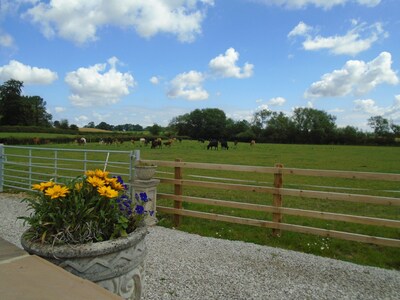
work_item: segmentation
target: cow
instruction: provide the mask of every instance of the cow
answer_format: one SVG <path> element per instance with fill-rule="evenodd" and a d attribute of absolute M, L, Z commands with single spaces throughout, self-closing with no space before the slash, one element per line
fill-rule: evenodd
<path fill-rule="evenodd" d="M 207 150 L 214 148 L 216 150 L 218 150 L 218 141 L 216 139 L 212 139 L 207 146 Z"/>
<path fill-rule="evenodd" d="M 172 139 L 170 139 L 162 144 L 166 145 L 164 146 L 170 147 L 173 143 L 174 140 Z"/>
<path fill-rule="evenodd" d="M 155 139 L 157 140 L 153 140 L 151 143 L 151 149 L 160 148 L 162 148 L 162 143 L 161 139 Z"/>
<path fill-rule="evenodd" d="M 236 148 L 238 144 L 238 140 L 234 140 L 234 144 L 235 148 Z"/>
<path fill-rule="evenodd" d="M 86 145 L 86 138 L 82 137 L 80 138 L 78 138 L 77 141 L 78 145 Z"/>
<path fill-rule="evenodd" d="M 254 141 L 256 140 L 251 140 L 250 145 L 250 146 L 254 146 L 256 142 Z"/>
<path fill-rule="evenodd" d="M 221 140 L 220 144 L 221 142 L 221 149 L 224 149 L 228 150 L 229 149 L 228 144 L 226 140 Z"/>

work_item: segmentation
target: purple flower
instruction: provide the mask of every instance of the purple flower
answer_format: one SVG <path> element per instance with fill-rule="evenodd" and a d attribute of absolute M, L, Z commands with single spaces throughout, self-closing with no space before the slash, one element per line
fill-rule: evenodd
<path fill-rule="evenodd" d="M 146 193 L 145 192 L 141 192 L 140 195 L 140 200 L 143 200 L 141 201 L 147 202 L 149 200 Z"/>
<path fill-rule="evenodd" d="M 144 213 L 144 207 L 140 205 L 136 205 L 135 210 L 136 213 L 140 215 Z"/>

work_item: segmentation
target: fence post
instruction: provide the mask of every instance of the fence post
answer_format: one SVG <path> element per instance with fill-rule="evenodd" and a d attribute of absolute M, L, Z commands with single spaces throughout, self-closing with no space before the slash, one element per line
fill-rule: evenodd
<path fill-rule="evenodd" d="M 280 170 L 278 170 L 274 175 L 274 186 L 277 190 L 278 189 L 283 187 L 283 178 L 282 174 Z M 273 207 L 278 208 L 282 207 L 282 196 L 279 192 L 273 194 Z M 272 217 L 273 222 L 280 223 L 282 222 L 282 214 L 280 213 L 274 213 L 273 212 Z M 281 235 L 281 230 L 279 229 L 273 229 L 272 232 L 273 236 L 278 237 L 282 236 Z M 283 164 L 275 164 L 275 168 L 283 168 Z"/>
<path fill-rule="evenodd" d="M 180 167 L 175 167 L 174 170 L 174 179 L 177 180 L 181 180 L 183 177 L 182 168 Z M 174 195 L 179 196 L 181 196 L 183 193 L 183 189 L 181 184 L 175 184 L 174 187 Z M 179 227 L 181 222 L 181 215 L 174 214 L 174 225 L 175 227 Z M 182 209 L 182 201 L 174 201 L 174 208 L 177 209 Z M 181 162 L 183 160 L 179 159 L 174 160 L 177 162 Z"/>
<path fill-rule="evenodd" d="M 0 192 L 3 192 L 3 186 L 4 178 L 3 180 L 4 172 L 4 145 L 2 144 L 0 144 Z"/>

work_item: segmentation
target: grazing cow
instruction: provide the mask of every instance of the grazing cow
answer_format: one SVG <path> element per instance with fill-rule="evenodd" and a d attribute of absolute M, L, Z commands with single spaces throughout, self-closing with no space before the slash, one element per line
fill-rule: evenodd
<path fill-rule="evenodd" d="M 174 140 L 172 139 L 170 139 L 162 144 L 166 145 L 164 146 L 170 147 L 173 143 Z"/>
<path fill-rule="evenodd" d="M 182 141 L 182 138 L 180 137 L 179 136 L 178 140 L 181 144 Z"/>
<path fill-rule="evenodd" d="M 86 145 L 86 139 L 83 137 L 79 138 L 77 140 L 78 145 Z"/>
<path fill-rule="evenodd" d="M 145 138 L 141 138 L 139 139 L 140 147 L 144 146 L 142 145 L 147 145 L 147 143 L 145 142 L 147 142 Z"/>
<path fill-rule="evenodd" d="M 238 144 L 238 140 L 234 140 L 234 144 L 235 148 L 236 148 Z"/>
<path fill-rule="evenodd" d="M 224 149 L 228 150 L 229 149 L 228 144 L 226 140 L 221 140 L 220 144 L 221 142 L 221 149 Z"/>
<path fill-rule="evenodd" d="M 212 139 L 207 146 L 207 150 L 214 148 L 216 150 L 218 150 L 218 141 L 214 139 Z"/>
<path fill-rule="evenodd" d="M 160 148 L 162 148 L 162 143 L 161 139 L 155 139 L 157 140 L 153 140 L 151 143 L 151 149 Z"/>
<path fill-rule="evenodd" d="M 256 142 L 254 141 L 256 140 L 251 140 L 250 145 L 250 146 L 254 146 Z"/>

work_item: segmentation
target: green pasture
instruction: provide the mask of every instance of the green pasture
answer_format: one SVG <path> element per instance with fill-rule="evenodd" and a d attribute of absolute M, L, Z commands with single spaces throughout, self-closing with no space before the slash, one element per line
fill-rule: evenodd
<path fill-rule="evenodd" d="M 110 150 L 140 150 L 142 160 L 170 160 L 180 159 L 187 162 L 198 162 L 263 166 L 273 166 L 278 162 L 289 168 L 297 168 L 392 173 L 400 173 L 399 148 L 393 147 L 314 145 L 297 145 L 257 144 L 252 147 L 246 143 L 240 143 L 235 147 L 231 141 L 229 150 L 206 150 L 206 144 L 185 140 L 181 143 L 176 142 L 170 147 L 156 149 L 126 142 L 120 145 L 102 145 L 95 143 L 87 143 L 86 149 Z M 184 217 L 179 229 L 185 231 L 218 238 L 247 241 L 263 245 L 288 249 L 369 265 L 400 270 L 400 249 L 366 244 L 284 231 L 281 237 L 273 237 L 270 229 Z M 289 175 L 284 177 L 284 187 L 355 194 L 375 195 L 400 198 L 400 189 L 399 182 L 362 180 Z M 333 201 L 294 197 L 284 197 L 284 207 L 375 217 L 400 220 L 400 207 L 341 201 Z M 391 238 L 400 239 L 400 229 L 388 228 L 284 215 L 283 222 L 287 223 Z M 250 185 L 272 186 L 274 175 L 242 172 L 236 172 L 184 169 L 184 178 L 208 181 L 218 181 Z M 183 193 L 192 196 L 251 203 L 272 205 L 272 195 L 250 192 L 241 192 L 229 190 L 217 190 L 194 187 L 185 187 Z M 252 211 L 226 208 L 189 203 L 184 203 L 185 209 L 264 220 L 272 220 L 271 214 Z M 173 227 L 172 216 L 167 214 L 158 214 L 159 226 Z M 172 178 L 174 169 L 158 167 L 157 177 Z M 173 186 L 163 184 L 158 187 L 159 192 L 173 193 Z M 63 148 L 80 148 L 75 143 L 61 145 L 46 145 L 46 147 Z M 170 201 L 158 199 L 158 204 L 165 206 L 174 206 Z"/>

